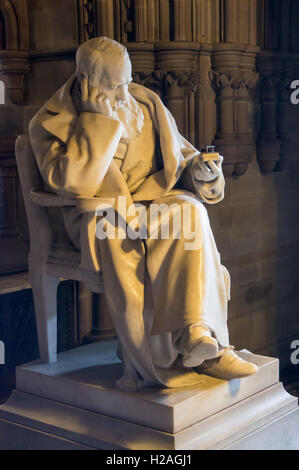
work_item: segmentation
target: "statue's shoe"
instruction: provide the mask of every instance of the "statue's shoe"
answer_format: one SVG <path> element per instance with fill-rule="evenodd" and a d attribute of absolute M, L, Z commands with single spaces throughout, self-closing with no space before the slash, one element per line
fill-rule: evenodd
<path fill-rule="evenodd" d="M 209 332 L 204 328 L 200 326 L 194 325 L 187 330 L 182 340 L 181 345 L 183 357 L 182 358 L 182 363 L 184 367 L 190 367 L 188 368 L 196 367 L 202 364 L 205 360 L 210 359 L 216 357 L 219 351 L 218 347 L 218 343 L 216 339 L 212 338 Z"/>
<path fill-rule="evenodd" d="M 232 349 L 226 349 L 223 354 L 219 358 L 213 359 L 206 361 L 199 367 L 198 367 L 197 371 L 221 379 L 226 380 L 230 380 L 236 378 L 240 378 L 249 376 L 255 374 L 259 369 L 256 365 L 250 362 L 244 360 L 235 354 Z"/>

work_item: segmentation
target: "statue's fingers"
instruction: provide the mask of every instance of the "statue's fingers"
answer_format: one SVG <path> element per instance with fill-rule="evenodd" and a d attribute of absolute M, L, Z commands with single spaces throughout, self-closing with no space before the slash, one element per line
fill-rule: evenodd
<path fill-rule="evenodd" d="M 89 98 L 92 102 L 96 101 L 96 100 L 98 96 L 98 91 L 97 87 L 92 87 L 92 89 L 91 89 Z"/>
<path fill-rule="evenodd" d="M 88 78 L 86 76 L 82 79 L 81 86 L 81 94 L 82 102 L 86 102 L 88 99 Z"/>
<path fill-rule="evenodd" d="M 211 174 L 211 169 L 208 164 L 207 164 L 204 162 L 202 162 L 201 166 L 201 170 L 206 177 L 209 178 Z"/>
<path fill-rule="evenodd" d="M 198 161 L 196 163 L 195 168 L 199 170 L 204 171 L 206 168 L 206 166 L 204 162 L 200 159 L 198 159 Z"/>
<path fill-rule="evenodd" d="M 98 103 L 106 103 L 106 99 L 107 99 L 104 94 L 100 94 L 102 95 L 98 95 L 97 98 Z"/>
<path fill-rule="evenodd" d="M 106 97 L 104 100 L 104 102 L 107 108 L 109 115 L 113 114 L 112 113 L 112 108 L 111 103 L 109 99 L 109 98 Z"/>
<path fill-rule="evenodd" d="M 206 166 L 205 165 L 201 165 L 199 168 L 195 169 L 195 175 L 196 179 L 201 180 L 205 180 L 209 178 L 210 177 L 210 173 Z"/>
<path fill-rule="evenodd" d="M 220 169 L 218 165 L 213 161 L 211 161 L 210 160 L 209 165 L 213 173 L 219 175 L 220 173 Z"/>

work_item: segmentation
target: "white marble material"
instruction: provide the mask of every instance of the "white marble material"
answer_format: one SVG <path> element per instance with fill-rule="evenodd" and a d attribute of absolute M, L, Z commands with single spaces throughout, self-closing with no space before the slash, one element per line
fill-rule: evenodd
<path fill-rule="evenodd" d="M 38 361 L 17 368 L 17 388 L 7 402 L 0 409 L 0 449 L 44 448 L 63 449 L 85 448 L 104 449 L 136 449 L 163 450 L 179 449 L 272 448 L 299 449 L 299 437 L 296 432 L 299 422 L 299 411 L 296 398 L 288 394 L 278 380 L 278 360 L 252 354 L 247 351 L 238 353 L 259 366 L 259 372 L 253 376 L 228 382 L 203 375 L 199 384 L 192 387 L 176 389 L 166 389 L 155 387 L 144 389 L 137 392 L 124 392 L 114 387 L 114 382 L 122 373 L 121 364 L 116 355 L 116 341 L 91 344 L 59 354 L 59 362 L 52 364 L 42 364 Z"/>
<path fill-rule="evenodd" d="M 221 360 L 210 364 L 210 375 L 220 378 L 243 377 L 256 373 L 258 367 L 222 351 L 231 347 L 227 325 L 227 306 L 230 295 L 230 277 L 220 258 L 204 204 L 215 204 L 223 200 L 225 183 L 222 167 L 223 157 L 216 152 L 203 155 L 179 133 L 175 120 L 158 95 L 151 90 L 132 81 L 132 67 L 128 52 L 124 46 L 106 37 L 98 37 L 81 44 L 76 53 L 76 71 L 30 121 L 29 132 L 34 161 L 28 166 L 24 159 L 31 149 L 17 141 L 17 159 L 29 223 L 31 252 L 29 269 L 36 314 L 40 358 L 47 363 L 56 361 L 57 314 L 56 293 L 61 269 L 70 279 L 86 281 L 91 291 L 99 292 L 100 275 L 103 281 L 105 301 L 123 352 L 124 372 L 117 385 L 121 390 L 131 390 L 152 385 L 161 385 L 171 388 L 198 384 L 198 376 L 189 366 L 200 366 L 206 360 L 215 359 L 222 354 Z M 44 208 L 50 206 L 61 206 L 66 234 L 78 253 L 71 252 L 72 264 L 64 250 L 56 266 L 52 261 L 52 224 Z M 199 335 L 199 327 L 208 331 L 213 348 L 207 346 L 208 340 Z M 187 336 L 186 347 L 179 347 L 181 335 Z M 34 190 L 45 185 L 47 194 Z M 176 367 L 182 354 L 184 367 Z M 98 220 L 103 208 L 107 214 Z M 146 286 L 147 274 L 150 286 Z M 106 222 L 111 229 L 105 230 Z"/>
<path fill-rule="evenodd" d="M 16 382 L 18 390 L 48 398 L 67 404 L 106 414 L 169 432 L 177 432 L 217 412 L 278 382 L 278 360 L 254 355 L 246 351 L 239 353 L 243 358 L 247 358 L 258 365 L 260 370 L 256 375 L 241 379 L 236 379 L 229 382 L 204 375 L 197 385 L 188 388 L 174 389 L 169 389 L 154 387 L 134 392 L 122 392 L 115 387 L 115 380 L 121 376 L 122 366 L 116 355 L 116 342 L 101 342 L 84 346 L 62 353 L 58 357 L 58 362 L 51 364 L 43 364 L 38 361 L 17 368 Z"/>
<path fill-rule="evenodd" d="M 114 381 L 122 374 L 120 361 L 116 357 L 116 342 L 103 342 L 88 345 L 60 354 L 58 363 L 52 364 L 42 364 L 37 361 L 17 368 L 17 388 L 5 405 L 0 407 L 0 449 L 80 449 L 84 448 L 103 449 L 223 449 L 228 448 L 299 449 L 299 437 L 296 432 L 299 422 L 297 399 L 286 393 L 278 379 L 278 363 L 276 359 L 257 356 L 245 351 L 238 354 L 249 359 L 261 368 L 254 376 L 228 382 L 203 375 L 202 380 L 197 386 L 172 390 L 154 387 L 135 392 L 122 392 L 114 387 Z"/>
<path fill-rule="evenodd" d="M 198 449 L 256 449 L 298 449 L 299 445 L 297 432 L 299 416 L 299 411 L 295 401 L 278 385 L 265 390 L 260 393 L 175 434 L 162 432 L 158 430 L 63 404 L 21 392 L 15 391 L 7 404 L 0 408 L 0 449 L 63 449 L 76 448 L 149 450 Z"/>

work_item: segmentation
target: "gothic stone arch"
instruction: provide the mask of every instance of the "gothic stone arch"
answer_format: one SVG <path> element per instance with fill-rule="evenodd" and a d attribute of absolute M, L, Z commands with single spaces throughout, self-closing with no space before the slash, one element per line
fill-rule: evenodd
<path fill-rule="evenodd" d="M 29 42 L 28 14 L 27 11 L 27 0 L 0 0 L 0 79 L 3 80 L 7 88 L 9 98 L 12 104 L 23 104 L 24 78 L 29 70 L 28 56 Z"/>

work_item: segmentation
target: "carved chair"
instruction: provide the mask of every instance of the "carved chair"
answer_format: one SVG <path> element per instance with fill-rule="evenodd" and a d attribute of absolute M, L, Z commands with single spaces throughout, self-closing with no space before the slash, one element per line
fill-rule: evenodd
<path fill-rule="evenodd" d="M 16 141 L 16 159 L 28 221 L 30 240 L 30 252 L 28 261 L 29 277 L 33 293 L 37 328 L 40 359 L 44 362 L 49 363 L 57 361 L 57 288 L 61 279 L 68 279 L 85 282 L 93 285 L 93 291 L 97 293 L 103 293 L 103 286 L 101 275 L 80 268 L 81 255 L 68 238 L 63 226 L 57 228 L 57 223 L 53 224 L 51 217 L 51 211 L 56 210 L 56 216 L 62 206 L 77 206 L 82 213 L 86 212 L 95 211 L 102 199 L 97 197 L 86 198 L 82 197 L 62 197 L 44 190 L 44 182 L 39 172 L 33 151 L 31 147 L 29 136 L 21 134 Z"/>

